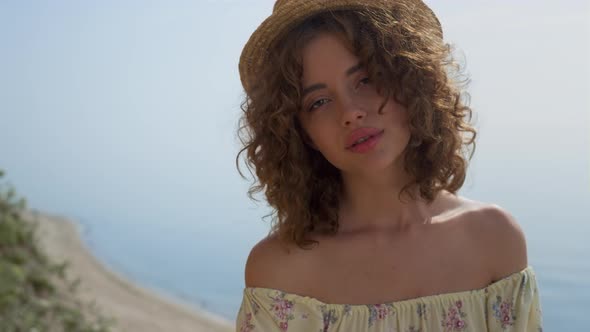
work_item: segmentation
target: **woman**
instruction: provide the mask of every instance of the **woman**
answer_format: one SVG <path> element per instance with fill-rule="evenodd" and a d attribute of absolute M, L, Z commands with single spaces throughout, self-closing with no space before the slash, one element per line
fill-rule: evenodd
<path fill-rule="evenodd" d="M 519 225 L 509 213 L 497 205 L 473 201 L 456 195 L 464 181 L 467 167 L 466 149 L 475 145 L 476 130 L 465 120 L 472 112 L 462 99 L 463 92 L 449 45 L 443 42 L 442 28 L 434 13 L 419 0 L 356 1 L 352 0 L 277 0 L 272 15 L 261 24 L 244 47 L 240 61 L 240 75 L 246 94 L 241 130 L 248 132 L 242 139 L 248 162 L 254 168 L 260 183 L 250 188 L 249 195 L 262 190 L 276 213 L 270 234 L 253 248 L 246 263 L 244 296 L 236 322 L 238 331 L 541 331 L 541 310 L 534 270 L 528 265 L 525 238 Z"/>

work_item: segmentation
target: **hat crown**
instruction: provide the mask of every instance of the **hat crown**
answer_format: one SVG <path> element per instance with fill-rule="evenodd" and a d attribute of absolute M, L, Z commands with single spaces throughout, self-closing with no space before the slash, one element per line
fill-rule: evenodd
<path fill-rule="evenodd" d="M 240 55 L 239 67 L 240 77 L 243 87 L 249 93 L 269 53 L 268 49 L 281 35 L 306 18 L 321 12 L 336 10 L 352 10 L 362 8 L 372 8 L 382 10 L 386 10 L 396 3 L 401 2 L 415 11 L 417 15 L 427 14 L 423 19 L 435 25 L 434 35 L 442 40 L 443 36 L 442 28 L 438 19 L 432 10 L 421 0 L 276 0 L 274 4 L 272 14 L 264 20 L 249 38 Z"/>
<path fill-rule="evenodd" d="M 277 11 L 279 8 L 280 7 L 284 5 L 285 3 L 289 1 L 290 0 L 277 0 L 274 5 L 273 8 L 273 13 Z"/>

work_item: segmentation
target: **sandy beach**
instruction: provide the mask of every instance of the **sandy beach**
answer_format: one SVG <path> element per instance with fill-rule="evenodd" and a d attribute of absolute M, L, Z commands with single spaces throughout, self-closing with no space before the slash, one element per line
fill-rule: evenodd
<path fill-rule="evenodd" d="M 50 258 L 57 262 L 61 262 L 65 260 L 70 262 L 67 275 L 69 279 L 80 277 L 81 281 L 78 291 L 80 299 L 87 302 L 94 301 L 104 315 L 115 318 L 117 323 L 113 331 L 139 332 L 160 332 L 164 331 L 185 332 L 234 331 L 234 326 L 232 322 L 218 316 L 193 307 L 189 305 L 150 290 L 142 288 L 126 280 L 101 264 L 90 252 L 81 240 L 80 233 L 75 223 L 65 218 L 32 211 L 27 211 L 22 215 L 29 220 L 38 220 L 39 225 L 38 234 L 40 245 Z"/>

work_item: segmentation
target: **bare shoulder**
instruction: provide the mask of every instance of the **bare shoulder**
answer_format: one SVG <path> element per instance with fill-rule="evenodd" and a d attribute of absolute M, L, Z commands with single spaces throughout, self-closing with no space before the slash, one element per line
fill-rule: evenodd
<path fill-rule="evenodd" d="M 285 290 L 289 289 L 290 271 L 294 264 L 297 256 L 293 247 L 282 243 L 275 235 L 269 235 L 258 242 L 251 250 L 247 259 L 245 270 L 245 287 L 261 287 Z"/>
<path fill-rule="evenodd" d="M 521 227 L 512 214 L 505 209 L 495 204 L 481 204 L 472 214 L 474 223 L 470 223 L 472 230 L 476 232 L 477 238 L 480 242 L 483 254 L 490 267 L 493 282 L 520 271 L 528 266 L 527 249 L 525 235 Z"/>

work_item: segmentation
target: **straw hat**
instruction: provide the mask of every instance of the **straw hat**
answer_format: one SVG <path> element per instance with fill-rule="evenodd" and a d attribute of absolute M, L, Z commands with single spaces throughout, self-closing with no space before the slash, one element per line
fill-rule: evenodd
<path fill-rule="evenodd" d="M 400 0 L 276 0 L 272 14 L 262 22 L 250 37 L 243 49 L 240 58 L 239 65 L 240 79 L 247 94 L 257 79 L 257 75 L 265 62 L 268 51 L 273 43 L 282 35 L 310 16 L 326 11 L 360 9 L 366 8 L 387 9 L 391 8 L 395 2 Z M 405 0 L 415 7 L 417 14 L 426 15 L 437 27 L 442 39 L 442 29 L 439 20 L 431 9 L 420 0 Z"/>

